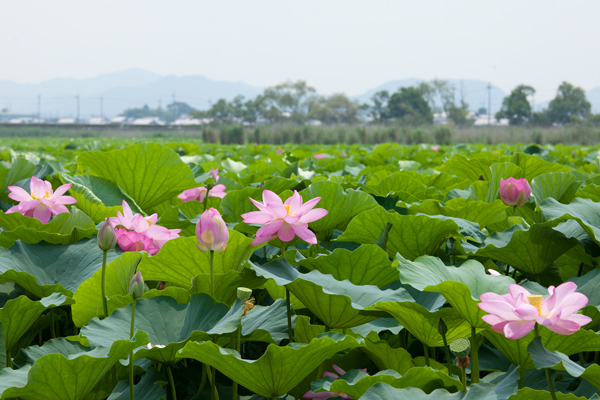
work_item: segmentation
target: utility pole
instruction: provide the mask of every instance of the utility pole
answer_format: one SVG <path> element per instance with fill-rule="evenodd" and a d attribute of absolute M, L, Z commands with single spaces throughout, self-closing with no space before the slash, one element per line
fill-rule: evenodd
<path fill-rule="evenodd" d="M 488 125 L 491 125 L 491 82 L 489 82 L 487 87 L 488 91 Z"/>
<path fill-rule="evenodd" d="M 80 114 L 80 95 L 78 94 L 76 96 L 77 104 L 77 108 L 76 121 L 74 122 L 78 123 L 79 122 Z"/>
<path fill-rule="evenodd" d="M 179 115 L 178 114 L 178 108 L 176 102 L 176 92 L 173 92 L 173 107 L 175 111 L 175 119 L 178 119 Z"/>
<path fill-rule="evenodd" d="M 41 94 L 38 94 L 37 111 L 37 115 L 39 120 L 41 117 Z"/>
<path fill-rule="evenodd" d="M 100 117 L 103 118 L 104 118 L 103 109 L 103 96 L 101 96 L 100 99 Z"/>

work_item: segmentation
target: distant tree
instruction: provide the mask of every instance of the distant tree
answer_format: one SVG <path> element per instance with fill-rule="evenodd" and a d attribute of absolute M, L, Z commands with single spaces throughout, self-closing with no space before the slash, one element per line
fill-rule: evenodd
<path fill-rule="evenodd" d="M 437 109 L 436 111 L 444 111 L 447 113 L 449 113 L 452 106 L 455 106 L 454 86 L 447 81 L 435 79 L 430 82 L 430 86 L 432 86 L 434 91 L 433 104 L 432 108 Z M 437 107 L 435 100 L 440 99 L 442 108 L 441 110 Z"/>
<path fill-rule="evenodd" d="M 145 105 L 141 108 L 126 109 L 121 115 L 132 118 L 157 117 L 167 122 L 172 122 L 181 115 L 188 114 L 192 115 L 195 110 L 187 104 L 182 102 L 175 103 L 172 103 L 168 105 L 166 110 L 159 107 L 160 108 L 153 109 Z"/>
<path fill-rule="evenodd" d="M 531 119 L 531 115 L 532 109 L 527 97 L 532 95 L 535 93 L 535 89 L 529 86 L 523 85 L 519 85 L 512 91 L 510 95 L 504 98 L 501 110 L 495 115 L 497 120 L 504 118 L 508 119 L 510 125 L 521 125 Z"/>
<path fill-rule="evenodd" d="M 372 106 L 370 108 L 369 113 L 375 122 L 382 122 L 388 119 L 387 111 L 387 107 L 390 96 L 388 91 L 384 90 L 376 93 L 371 97 Z"/>
<path fill-rule="evenodd" d="M 469 118 L 469 114 L 468 105 L 466 102 L 462 101 L 460 106 L 458 106 L 453 103 L 449 104 L 447 114 L 448 112 L 448 119 L 452 121 L 455 125 L 463 127 L 473 125 L 475 119 Z"/>
<path fill-rule="evenodd" d="M 587 101 L 584 90 L 567 82 L 564 82 L 559 86 L 557 95 L 550 103 L 547 111 L 549 120 L 553 123 L 563 124 L 574 120 L 586 118 L 591 109 L 591 104 Z"/>
<path fill-rule="evenodd" d="M 352 124 L 358 122 L 358 114 L 360 110 L 360 105 L 356 102 L 351 100 L 344 94 L 333 94 L 332 96 L 326 97 L 319 96 L 312 99 L 309 103 L 309 110 L 308 119 L 316 119 L 324 123 L 331 124 L 341 124 L 339 123 Z"/>
<path fill-rule="evenodd" d="M 487 115 L 487 108 L 485 107 L 481 107 L 477 110 L 477 114 L 480 115 Z"/>
<path fill-rule="evenodd" d="M 172 102 L 171 104 L 167 105 L 167 110 L 171 112 L 176 114 L 177 118 L 178 117 L 182 115 L 188 115 L 192 113 L 195 109 L 186 103 L 182 102 Z"/>
<path fill-rule="evenodd" d="M 398 119 L 404 122 L 414 125 L 433 122 L 433 116 L 429 105 L 423 96 L 423 94 L 419 89 L 412 87 L 400 88 L 400 90 L 392 95 L 389 100 L 387 110 L 389 117 Z"/>
<path fill-rule="evenodd" d="M 306 81 L 298 81 L 296 82 L 288 81 L 281 84 L 266 89 L 262 95 L 266 110 L 271 110 L 268 114 L 274 114 L 272 109 L 275 108 L 279 110 L 280 114 L 286 113 L 290 113 L 290 120 L 297 123 L 304 123 L 308 113 L 308 106 L 307 102 L 316 91 L 315 89 L 307 85 Z"/>

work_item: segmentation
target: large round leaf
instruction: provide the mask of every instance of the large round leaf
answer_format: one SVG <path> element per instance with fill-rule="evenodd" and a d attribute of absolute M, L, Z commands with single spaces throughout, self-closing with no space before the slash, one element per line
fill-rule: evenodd
<path fill-rule="evenodd" d="M 172 149 L 156 143 L 141 143 L 106 152 L 100 151 L 90 151 L 80 154 L 77 158 L 78 167 L 84 170 L 89 169 L 90 174 L 106 179 L 115 183 L 144 210 L 149 209 L 162 203 L 179 194 L 184 190 L 197 186 L 191 170 Z"/>
<path fill-rule="evenodd" d="M 0 162 L 0 194 L 5 192 L 8 186 L 10 186 L 21 180 L 32 176 L 35 170 L 35 165 L 23 157 L 16 157 L 9 163 L 4 161 Z"/>
<path fill-rule="evenodd" d="M 26 217 L 17 212 L 6 214 L 0 211 L 0 226 L 5 229 L 0 231 L 0 246 L 7 247 L 11 247 L 15 241 L 20 240 L 26 243 L 34 244 L 43 241 L 54 244 L 61 244 L 65 245 L 73 243 L 85 238 L 89 238 L 98 232 L 93 221 L 82 211 L 72 206 L 70 213 L 62 213 L 52 218 L 49 223 L 45 224 L 33 217 Z"/>
<path fill-rule="evenodd" d="M 362 245 L 353 251 L 340 248 L 336 249 L 330 255 L 320 255 L 315 258 L 307 258 L 299 261 L 300 265 L 310 270 L 317 270 L 322 273 L 331 275 L 338 281 L 347 280 L 356 285 L 371 285 L 382 287 L 394 281 L 398 280 L 398 272 L 389 259 L 388 254 L 378 246 L 374 245 Z"/>
<path fill-rule="evenodd" d="M 0 282 L 15 282 L 33 294 L 39 297 L 46 297 L 55 292 L 59 292 L 67 296 L 73 296 L 79 285 L 94 274 L 102 265 L 103 252 L 98 248 L 97 239 L 93 237 L 67 246 L 56 245 L 44 243 L 28 244 L 18 241 L 9 249 L 0 253 Z M 107 262 L 113 261 L 121 252 L 117 247 L 107 253 Z"/>
<path fill-rule="evenodd" d="M 0 397 L 5 398 L 22 398 L 26 400 L 80 400 L 90 393 L 107 372 L 121 359 L 127 357 L 129 352 L 137 347 L 145 345 L 148 341 L 146 334 L 138 331 L 132 340 L 119 340 L 112 342 L 111 347 L 98 347 L 92 350 L 88 350 L 77 344 L 70 343 L 65 339 L 56 339 L 38 348 L 34 347 L 29 349 L 29 355 L 35 358 L 33 365 L 14 370 L 7 368 L 0 371 Z"/>
<path fill-rule="evenodd" d="M 190 297 L 190 304 L 180 304 L 173 298 L 166 296 L 155 297 L 146 299 L 139 299 L 136 304 L 135 328 L 147 333 L 149 342 L 154 346 L 159 345 L 166 347 L 142 348 L 135 351 L 134 359 L 146 358 L 160 362 L 171 362 L 175 361 L 176 354 L 188 341 L 209 340 L 211 336 L 233 332 L 238 328 L 243 311 L 243 305 L 238 301 L 231 310 L 224 304 L 216 301 L 206 294 L 196 294 Z M 117 310 L 104 320 L 94 319 L 86 326 L 82 328 L 80 334 L 86 337 L 92 347 L 107 346 L 115 340 L 128 340 L 130 331 L 131 305 Z"/>
<path fill-rule="evenodd" d="M 468 321 L 471 326 L 478 328 L 484 328 L 490 326 L 480 318 L 487 314 L 477 306 L 481 293 L 492 292 L 499 294 L 507 294 L 509 285 L 515 283 L 512 278 L 504 276 L 491 276 L 486 274 L 483 265 L 471 259 L 459 267 L 447 266 L 437 257 L 424 256 L 411 261 L 405 259 L 400 255 L 396 255 L 402 283 L 407 284 L 421 291 L 441 293 L 456 310 Z"/>
<path fill-rule="evenodd" d="M 308 344 L 293 343 L 284 347 L 269 345 L 265 353 L 257 360 L 243 360 L 235 350 L 221 348 L 211 342 L 189 342 L 179 353 L 180 358 L 192 358 L 212 366 L 241 385 L 264 397 L 271 398 L 278 397 L 288 392 L 298 385 L 303 379 L 323 362 L 342 350 L 363 346 L 363 340 L 337 333 L 326 333 L 314 339 Z"/>
<path fill-rule="evenodd" d="M 285 286 L 328 327 L 337 329 L 350 328 L 364 324 L 375 319 L 374 315 L 361 315 L 360 310 L 381 301 L 398 301 L 415 302 L 405 289 L 389 290 L 382 290 L 375 286 L 364 285 L 360 286 L 355 285 L 348 281 L 337 281 L 330 275 L 326 275 L 315 270 L 305 274 L 300 273 L 289 265 L 288 260 L 276 260 L 263 265 L 251 263 L 253 271 L 267 279 L 273 279 L 278 285 Z"/>
<path fill-rule="evenodd" d="M 552 198 L 547 198 L 539 205 L 549 225 L 554 225 L 571 219 L 577 221 L 581 226 L 596 243 L 600 245 L 600 203 L 597 203 L 590 199 L 583 199 L 577 198 L 567 205 L 563 204 Z"/>
<path fill-rule="evenodd" d="M 362 213 L 352 219 L 344 233 L 335 240 L 342 242 L 352 242 L 364 244 L 375 244 L 381 233 L 388 223 L 393 224 L 388 236 L 386 251 L 392 257 L 399 253 L 406 258 L 412 260 L 422 255 L 433 254 L 444 238 L 453 235 L 459 236 L 459 226 L 452 220 L 443 220 L 426 216 L 401 215 L 395 212 L 389 212 L 380 206 Z"/>

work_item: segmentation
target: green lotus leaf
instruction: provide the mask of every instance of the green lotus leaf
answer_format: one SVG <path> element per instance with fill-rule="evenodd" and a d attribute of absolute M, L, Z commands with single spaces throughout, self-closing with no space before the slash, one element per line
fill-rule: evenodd
<path fill-rule="evenodd" d="M 504 276 L 491 276 L 486 274 L 485 269 L 480 263 L 474 260 L 470 260 L 458 267 L 446 266 L 438 257 L 422 256 L 411 262 L 398 254 L 395 259 L 398 261 L 401 283 L 412 285 L 416 290 L 441 293 L 453 307 L 468 321 L 471 326 L 478 328 L 484 328 L 490 326 L 480 318 L 487 313 L 476 306 L 482 293 L 493 292 L 499 294 L 507 294 L 509 285 L 515 283 L 512 278 Z"/>
<path fill-rule="evenodd" d="M 560 335 L 540 326 L 540 334 L 547 348 L 551 351 L 559 351 L 563 354 L 570 355 L 576 354 L 585 351 L 596 351 L 600 350 L 600 336 L 592 331 L 582 329 L 571 335 Z M 488 329 L 482 332 L 484 336 L 515 365 L 520 365 L 526 369 L 535 369 L 534 365 L 527 348 L 534 338 L 534 333 L 532 332 L 520 339 L 508 339 L 503 335 Z"/>
<path fill-rule="evenodd" d="M 249 199 L 250 197 L 262 203 L 262 192 L 265 190 L 261 188 L 246 187 L 245 189 L 239 190 L 228 191 L 226 196 L 222 199 L 221 206 L 223 213 L 223 217 L 226 222 L 242 222 L 243 218 L 241 215 L 249 212 L 258 210 L 254 204 Z"/>
<path fill-rule="evenodd" d="M 154 346 L 161 345 L 166 347 L 140 348 L 135 351 L 134 360 L 147 358 L 155 361 L 170 363 L 175 361 L 177 352 L 189 341 L 196 341 L 209 340 L 211 336 L 234 332 L 238 328 L 243 311 L 243 305 L 238 301 L 231 309 L 224 304 L 216 301 L 206 294 L 202 293 L 190 296 L 190 304 L 180 304 L 173 298 L 166 296 L 155 297 L 146 299 L 139 299 L 136 303 L 135 329 L 148 333 L 148 341 Z M 125 340 L 129 337 L 131 313 L 131 305 L 116 310 L 108 317 L 103 320 L 95 318 L 86 326 L 81 329 L 80 335 L 87 338 L 91 347 L 107 346 L 115 340 Z"/>
<path fill-rule="evenodd" d="M 7 187 L 15 184 L 19 181 L 26 178 L 31 177 L 34 173 L 36 166 L 32 163 L 23 157 L 16 157 L 9 163 L 4 161 L 0 162 L 0 193 L 4 193 L 7 189 Z"/>
<path fill-rule="evenodd" d="M 423 183 L 413 178 L 406 174 L 400 173 L 396 173 L 387 176 L 380 180 L 376 178 L 370 179 L 364 187 L 367 192 L 377 196 L 386 197 L 392 195 L 396 192 L 402 191 L 414 194 L 425 192 L 428 188 Z"/>
<path fill-rule="evenodd" d="M 335 329 L 351 328 L 374 320 L 377 316 L 369 315 L 361 315 L 360 310 L 381 301 L 403 301 L 410 302 L 414 301 L 405 289 L 389 290 L 382 290 L 375 286 L 362 285 L 358 286 L 348 281 L 337 281 L 330 275 L 326 275 L 315 270 L 303 275 L 290 266 L 287 260 L 276 260 L 263 265 L 251 264 L 254 271 L 259 275 L 267 279 L 273 279 L 278 285 L 285 286 L 328 327 Z"/>
<path fill-rule="evenodd" d="M 300 260 L 299 264 L 309 270 L 317 270 L 324 274 L 331 274 L 337 281 L 347 280 L 356 285 L 370 285 L 382 287 L 394 281 L 398 280 L 398 272 L 389 259 L 388 254 L 377 245 L 371 245 L 365 244 L 352 251 L 340 248 L 336 249 L 330 255 L 320 255 L 315 258 L 308 258 Z"/>
<path fill-rule="evenodd" d="M 25 296 L 20 296 L 16 299 L 10 300 L 0 310 L 0 322 L 2 325 L 6 350 L 10 351 L 31 326 L 43 312 L 49 309 L 64 305 L 72 304 L 73 300 L 59 293 L 55 293 L 47 297 L 43 298 L 39 301 L 34 301 Z"/>
<path fill-rule="evenodd" d="M 596 184 L 587 184 L 587 185 L 579 187 L 574 197 L 589 199 L 593 200 L 595 202 L 600 202 L 600 185 Z"/>
<path fill-rule="evenodd" d="M 592 384 L 596 389 L 600 390 L 600 366 L 597 364 L 592 364 L 586 368 L 582 367 L 581 365 L 570 360 L 568 356 L 563 353 L 556 351 L 551 351 L 543 346 L 541 337 L 535 337 L 527 347 L 527 351 L 530 353 L 536 368 L 536 369 L 549 368 L 563 370 L 573 377 L 577 378 L 580 377 Z"/>
<path fill-rule="evenodd" d="M 459 380 L 449 377 L 446 373 L 439 371 L 435 371 L 430 368 L 424 367 L 415 367 L 408 370 L 405 375 L 400 375 L 394 371 L 381 371 L 374 375 L 369 375 L 364 372 L 356 370 L 350 371 L 345 374 L 338 379 L 331 377 L 327 377 L 320 381 L 313 384 L 313 392 L 330 391 L 344 393 L 354 399 L 359 399 L 371 387 L 377 383 L 382 382 L 387 384 L 395 388 L 403 388 L 412 387 L 421 389 L 426 393 L 430 393 L 437 389 L 445 389 L 451 392 L 456 392 L 462 389 L 462 384 Z"/>
<path fill-rule="evenodd" d="M 490 166 L 491 172 L 491 178 L 489 188 L 484 200 L 487 203 L 491 203 L 495 201 L 498 197 L 500 189 L 501 180 L 504 179 L 505 180 L 511 177 L 519 177 L 522 172 L 520 167 L 510 162 L 506 162 L 504 163 L 500 163 L 494 164 Z"/>
<path fill-rule="evenodd" d="M 460 198 L 456 198 L 445 202 L 444 207 L 438 200 L 427 200 L 419 204 L 414 204 L 409 207 L 409 214 L 413 215 L 417 214 L 438 215 L 442 215 L 466 220 L 478 223 L 481 229 L 491 224 L 503 221 L 507 216 L 505 211 L 508 207 L 503 204 L 501 200 L 494 201 L 490 204 L 480 201 L 476 201 Z"/>
<path fill-rule="evenodd" d="M 322 325 L 311 325 L 309 317 L 302 315 L 297 315 L 295 319 L 294 330 L 294 341 L 298 343 L 308 343 L 319 335 L 325 332 L 326 327 Z"/>
<path fill-rule="evenodd" d="M 179 194 L 183 191 L 197 186 L 191 170 L 172 149 L 156 143 L 141 143 L 106 152 L 100 151 L 90 151 L 82 153 L 77 157 L 78 167 L 83 170 L 89 170 L 89 175 L 95 175 L 115 183 L 143 209 L 147 210 L 164 202 Z"/>
<path fill-rule="evenodd" d="M 74 323 L 77 327 L 81 327 L 87 324 L 91 319 L 99 316 L 103 316 L 101 286 L 102 278 L 102 269 L 100 268 L 89 278 L 80 284 L 73 296 L 75 302 L 72 306 L 72 318 Z M 105 294 L 108 299 L 118 295 L 124 296 L 129 294 L 129 287 L 131 280 L 135 274 L 138 263 L 148 256 L 138 252 L 126 252 L 111 262 L 107 263 L 105 274 Z"/>
<path fill-rule="evenodd" d="M 77 200 L 76 207 L 85 212 L 96 224 L 102 222 L 108 217 L 116 217 L 118 211 L 122 211 L 122 201 L 125 199 L 134 212 L 140 212 L 135 202 L 120 189 L 117 184 L 109 180 L 97 176 L 87 175 L 77 175 L 71 176 L 64 173 L 58 175 L 62 183 L 71 183 L 72 185 L 68 193 Z"/>
<path fill-rule="evenodd" d="M 495 160 L 488 158 L 468 158 L 460 154 L 455 154 L 451 159 L 435 169 L 441 172 L 446 172 L 466 180 L 472 181 L 476 181 L 482 176 L 485 181 L 489 181 L 491 178 L 491 173 L 490 166 Z"/>
<path fill-rule="evenodd" d="M 366 307 L 363 312 L 368 313 L 374 311 L 385 312 L 398 320 L 402 326 L 406 329 L 421 342 L 430 347 L 439 347 L 443 346 L 443 340 L 438 331 L 439 318 L 443 319 L 448 328 L 446 336 L 448 343 L 457 338 L 471 336 L 471 326 L 458 311 L 452 308 L 444 308 L 438 311 L 431 312 L 419 304 L 408 302 L 386 301 L 388 302 L 380 302 L 370 307 Z"/>
<path fill-rule="evenodd" d="M 302 182 L 299 178 L 295 179 L 290 179 L 278 176 L 272 178 L 265 181 L 261 189 L 268 190 L 272 191 L 278 194 L 283 192 L 287 190 L 293 190 L 297 188 L 301 185 L 303 186 Z"/>
<path fill-rule="evenodd" d="M 160 225 L 170 229 L 181 229 L 180 236 L 195 236 L 195 227 L 201 215 L 205 210 L 204 202 L 194 201 L 188 201 L 175 206 L 169 206 L 166 210 L 161 213 L 160 221 Z M 206 204 L 207 208 L 215 208 L 222 214 L 221 206 L 220 208 L 221 199 L 217 197 L 208 197 Z"/>
<path fill-rule="evenodd" d="M 380 370 L 393 370 L 401 374 L 405 374 L 407 371 L 415 366 L 411 354 L 405 349 L 401 347 L 395 348 L 391 347 L 388 341 L 384 340 L 371 340 L 371 338 L 365 338 L 365 346 L 359 349 L 366 354 L 377 367 Z"/>
<path fill-rule="evenodd" d="M 444 221 L 440 219 L 423 215 L 419 216 L 401 215 L 395 212 L 388 212 L 382 207 L 377 207 L 359 214 L 351 221 L 345 231 L 335 240 L 341 242 L 352 242 L 364 244 L 375 244 L 377 240 L 387 223 L 393 224 L 389 233 L 386 249 L 389 256 L 393 257 L 398 253 L 410 260 L 426 254 L 433 254 L 445 237 L 452 236 L 460 236 L 458 224 L 450 220 Z"/>
<path fill-rule="evenodd" d="M 600 203 L 597 203 L 590 199 L 581 199 L 577 198 L 567 205 L 559 203 L 556 199 L 546 198 L 539 206 L 549 225 L 554 225 L 569 220 L 573 220 L 577 221 L 590 237 L 600 246 Z"/>
<path fill-rule="evenodd" d="M 322 197 L 316 207 L 328 210 L 328 214 L 324 217 L 316 221 L 309 223 L 309 228 L 316 234 L 318 239 L 323 241 L 330 239 L 334 229 L 344 230 L 350 221 L 356 216 L 365 211 L 377 207 L 377 202 L 372 196 L 364 192 L 351 189 L 345 190 L 339 185 L 333 182 L 323 181 L 312 183 L 309 187 L 300 192 L 304 202 L 317 197 Z"/>
<path fill-rule="evenodd" d="M 529 183 L 536 177 L 540 175 L 552 172 L 567 172 L 572 169 L 568 166 L 557 163 L 553 163 L 546 161 L 539 157 L 534 155 L 529 155 L 519 152 L 515 152 L 511 161 L 522 169 L 521 173 L 519 177 L 527 179 Z"/>
<path fill-rule="evenodd" d="M 0 253 L 0 282 L 16 282 L 22 287 L 38 297 L 46 297 L 57 291 L 71 298 L 81 283 L 85 281 L 101 268 L 103 253 L 98 247 L 96 237 L 79 241 L 68 246 L 64 246 L 45 243 L 28 244 L 18 241 L 9 249 Z M 111 263 L 121 252 L 117 247 L 107 253 L 107 261 Z"/>
<path fill-rule="evenodd" d="M 404 328 L 393 318 L 379 318 L 364 324 L 351 328 L 351 330 L 354 334 L 359 335 L 363 337 L 367 337 L 371 332 L 378 333 L 385 331 L 389 331 L 393 334 L 397 334 Z"/>
<path fill-rule="evenodd" d="M 595 306 L 600 312 L 600 291 L 598 287 L 600 284 L 600 269 L 595 269 L 580 277 L 573 277 L 568 280 L 574 282 L 577 286 L 577 292 L 582 293 L 588 298 L 588 306 Z"/>
<path fill-rule="evenodd" d="M 509 399 L 511 400 L 552 400 L 550 392 L 545 390 L 537 390 L 527 387 L 518 390 L 518 392 Z M 556 400 L 586 400 L 597 399 L 599 398 L 597 394 L 590 398 L 584 397 L 579 397 L 572 393 L 568 393 L 556 392 Z"/>
<path fill-rule="evenodd" d="M 7 247 L 11 247 L 15 241 L 20 240 L 26 243 L 35 244 L 43 241 L 54 244 L 61 244 L 65 245 L 73 243 L 85 238 L 89 238 L 96 234 L 97 230 L 93 221 L 82 211 L 72 206 L 70 213 L 62 213 L 54 216 L 50 222 L 45 224 L 33 217 L 26 217 L 17 212 L 6 214 L 0 211 L 0 226 L 5 229 L 0 231 L 0 246 Z"/>
<path fill-rule="evenodd" d="M 144 332 L 138 331 L 132 340 L 115 340 L 110 347 L 98 347 L 89 351 L 76 344 L 71 344 L 65 339 L 56 339 L 38 348 L 36 352 L 38 356 L 33 365 L 23 367 L 17 370 L 12 370 L 7 368 L 0 371 L 0 397 L 5 398 L 21 398 L 25 400 L 77 400 L 85 398 L 117 362 L 121 359 L 126 358 L 131 350 L 144 345 L 148 342 L 147 336 Z M 56 342 L 65 343 L 64 349 L 68 352 L 57 352 Z M 33 349 L 29 348 L 31 354 Z"/>
<path fill-rule="evenodd" d="M 515 368 L 512 371 L 506 374 L 498 384 L 482 383 L 470 386 L 467 392 L 462 391 L 455 393 L 450 393 L 444 389 L 438 389 L 428 394 L 418 388 L 395 388 L 385 383 L 378 383 L 371 387 L 361 398 L 361 400 L 407 399 L 416 400 L 507 400 L 518 391 L 518 374 Z"/>
<path fill-rule="evenodd" d="M 241 322 L 242 329 L 241 334 L 242 341 L 257 341 L 271 343 L 275 344 L 289 337 L 287 321 L 287 307 L 285 299 L 277 299 L 274 303 L 267 307 L 258 305 L 245 316 L 242 317 Z M 296 316 L 292 314 L 292 327 L 295 323 Z"/>
<path fill-rule="evenodd" d="M 540 274 L 556 261 L 562 255 L 579 243 L 576 238 L 568 238 L 562 233 L 548 226 L 536 224 L 526 231 L 521 225 L 517 225 L 503 232 L 493 232 L 480 248 L 470 252 L 479 257 L 485 257 L 505 263 L 523 272 L 531 274 Z"/>
<path fill-rule="evenodd" d="M 221 348 L 211 342 L 189 342 L 179 353 L 180 358 L 191 358 L 214 367 L 222 373 L 255 393 L 268 398 L 273 398 L 286 394 L 300 383 L 303 379 L 323 362 L 338 352 L 352 348 L 364 346 L 363 340 L 333 332 L 329 332 L 321 335 L 307 344 L 292 343 L 284 347 L 269 345 L 265 353 L 257 360 L 243 360 L 235 350 Z"/>
<path fill-rule="evenodd" d="M 576 180 L 577 178 L 572 174 L 564 172 L 555 172 L 539 175 L 531 181 L 531 191 L 535 199 L 537 205 L 539 205 L 547 198 L 552 198 L 566 204 L 571 201 L 580 184 Z"/>
<path fill-rule="evenodd" d="M 153 367 L 149 367 L 147 371 L 138 383 L 134 385 L 134 397 L 139 399 L 150 400 L 166 400 L 167 396 L 163 384 L 167 382 L 167 379 Z M 130 400 L 129 385 L 129 381 L 120 381 L 115 388 L 107 400 Z"/>

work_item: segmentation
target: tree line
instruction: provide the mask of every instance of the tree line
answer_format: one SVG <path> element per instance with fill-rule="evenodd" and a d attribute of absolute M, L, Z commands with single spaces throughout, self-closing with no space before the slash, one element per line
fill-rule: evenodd
<path fill-rule="evenodd" d="M 380 91 L 372 96 L 369 103 L 361 104 L 342 93 L 325 96 L 317 94 L 315 89 L 303 81 L 289 81 L 266 89 L 252 100 L 240 95 L 231 100 L 220 99 L 207 110 L 196 110 L 185 103 L 179 102 L 168 105 L 167 109 L 146 107 L 125 110 L 124 116 L 136 118 L 155 116 L 170 123 L 181 115 L 187 114 L 195 118 L 207 118 L 216 123 L 247 123 L 251 124 L 290 123 L 302 125 L 316 121 L 326 125 L 363 123 L 367 121 L 379 124 L 394 124 L 416 126 L 432 124 L 436 113 L 445 113 L 447 119 L 457 126 L 463 127 L 472 125 L 474 121 L 468 105 L 462 98 L 457 102 L 454 85 L 444 80 L 434 80 L 411 87 L 401 87 L 396 92 Z M 534 113 L 529 99 L 534 95 L 536 89 L 526 85 L 519 85 L 503 101 L 501 110 L 494 115 L 496 119 L 508 119 L 511 125 L 551 126 L 555 124 L 582 123 L 600 124 L 600 114 L 592 116 L 591 107 L 583 90 L 564 81 L 559 87 L 556 96 L 545 110 Z M 478 113 L 485 114 L 487 110 L 480 108 Z"/>

